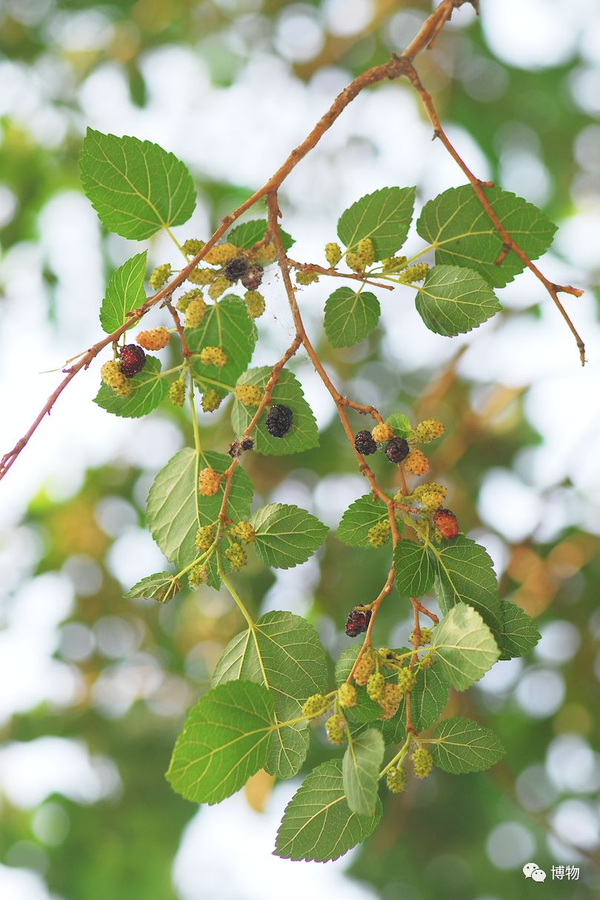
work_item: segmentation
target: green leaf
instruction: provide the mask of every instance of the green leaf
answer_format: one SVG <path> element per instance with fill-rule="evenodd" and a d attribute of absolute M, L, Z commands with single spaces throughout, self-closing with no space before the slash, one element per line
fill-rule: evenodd
<path fill-rule="evenodd" d="M 250 220 L 235 227 L 227 234 L 227 241 L 242 249 L 248 250 L 257 242 L 263 239 L 266 232 L 267 226 L 266 220 Z M 295 242 L 293 238 L 286 232 L 279 227 L 279 234 L 284 250 L 288 251 Z"/>
<path fill-rule="evenodd" d="M 222 396 L 226 395 L 227 389 L 211 383 L 211 379 L 226 385 L 234 386 L 240 376 L 246 369 L 252 357 L 257 338 L 257 330 L 255 324 L 248 316 L 244 302 L 236 295 L 228 295 L 220 301 L 209 306 L 200 324 L 196 327 L 185 331 L 188 347 L 193 354 L 192 367 L 195 379 L 201 382 L 207 378 L 207 387 L 215 388 Z M 216 346 L 221 348 L 227 357 L 227 363 L 222 367 L 202 364 L 199 357 L 200 351 L 207 346 Z"/>
<path fill-rule="evenodd" d="M 413 214 L 415 194 L 415 187 L 404 188 L 392 187 L 381 189 L 360 199 L 343 212 L 338 222 L 337 233 L 343 244 L 349 249 L 354 249 L 361 239 L 369 238 L 373 241 L 376 260 L 393 256 L 403 245 L 406 240 Z"/>
<path fill-rule="evenodd" d="M 266 565 L 277 568 L 288 569 L 306 561 L 322 543 L 329 529 L 314 516 L 294 505 L 268 504 L 255 512 L 249 522 L 257 532 L 254 547 L 260 560 Z"/>
<path fill-rule="evenodd" d="M 499 644 L 501 652 L 501 659 L 507 659 L 523 656 L 535 647 L 541 636 L 531 617 L 524 612 L 520 607 L 504 600 L 501 604 L 501 611 L 503 615 L 504 629 L 499 639 Z"/>
<path fill-rule="evenodd" d="M 344 755 L 342 769 L 344 790 L 348 806 L 351 811 L 360 815 L 371 816 L 375 814 L 378 797 L 377 792 L 380 766 L 383 760 L 385 746 L 381 731 L 374 729 L 367 729 L 355 737 L 348 735 L 348 746 Z"/>
<path fill-rule="evenodd" d="M 408 418 L 408 417 L 400 413 L 394 413 L 386 419 L 386 423 L 392 427 L 395 435 L 406 439 L 412 434 L 412 427 Z"/>
<path fill-rule="evenodd" d="M 324 328 L 330 343 L 335 348 L 348 347 L 360 342 L 370 333 L 377 324 L 381 313 L 380 305 L 376 296 L 368 291 L 355 291 L 348 287 L 341 287 L 332 293 L 326 301 L 324 319 Z"/>
<path fill-rule="evenodd" d="M 96 404 L 108 412 L 119 417 L 128 417 L 137 418 L 148 414 L 153 410 L 165 399 L 169 391 L 167 380 L 160 375 L 161 367 L 160 361 L 155 357 L 147 355 L 144 368 L 139 374 L 130 379 L 133 389 L 128 397 L 119 397 L 106 385 L 102 384 L 94 400 Z"/>
<path fill-rule="evenodd" d="M 401 597 L 420 597 L 429 592 L 433 584 L 435 571 L 433 562 L 426 546 L 409 540 L 403 540 L 398 543 L 394 555 L 395 576 L 398 591 Z"/>
<path fill-rule="evenodd" d="M 440 665 L 436 660 L 431 668 L 418 669 L 416 676 L 416 683 L 410 695 L 411 701 L 411 719 L 414 727 L 418 733 L 425 731 L 440 718 L 448 701 L 449 685 Z M 392 719 L 382 723 L 382 731 L 386 744 L 398 744 L 406 738 L 406 702 L 403 697 L 398 712 Z"/>
<path fill-rule="evenodd" d="M 145 240 L 162 228 L 182 224 L 190 218 L 197 202 L 193 182 L 187 167 L 171 153 L 150 142 L 127 136 L 119 137 L 110 134 L 105 135 L 88 127 L 79 158 L 80 176 L 84 191 L 97 213 L 102 223 L 108 230 L 130 239 Z"/>
<path fill-rule="evenodd" d="M 349 546 L 367 549 L 374 549 L 368 541 L 368 533 L 370 528 L 388 518 L 387 508 L 381 499 L 374 500 L 370 493 L 359 498 L 350 505 L 343 515 L 336 533 L 338 539 Z"/>
<path fill-rule="evenodd" d="M 154 599 L 162 603 L 165 603 L 172 599 L 181 589 L 181 584 L 174 575 L 166 572 L 161 572 L 146 577 L 138 582 L 124 595 L 126 598 L 145 599 Z"/>
<path fill-rule="evenodd" d="M 468 332 L 487 320 L 502 308 L 490 286 L 478 272 L 457 266 L 437 265 L 431 269 L 416 296 L 416 308 L 428 329 L 440 335 L 451 336 Z"/>
<path fill-rule="evenodd" d="M 454 717 L 445 720 L 438 725 L 435 732 L 435 737 L 431 742 L 431 752 L 436 766 L 451 774 L 461 774 L 485 770 L 495 764 L 506 752 L 499 739 L 491 730 L 465 718 Z"/>
<path fill-rule="evenodd" d="M 102 302 L 99 316 L 102 327 L 107 334 L 111 333 L 127 322 L 129 313 L 146 300 L 144 284 L 147 260 L 147 250 L 132 257 L 112 273 L 107 286 L 106 295 Z"/>
<path fill-rule="evenodd" d="M 524 265 L 514 252 L 510 252 L 499 266 L 495 264 L 503 248 L 503 242 L 475 194 L 471 185 L 465 185 L 458 188 L 449 189 L 425 204 L 417 224 L 418 234 L 435 246 L 436 263 L 469 267 L 478 271 L 491 286 L 503 287 L 524 269 Z M 539 258 L 551 245 L 557 227 L 542 212 L 533 205 L 509 192 L 494 187 L 485 189 L 485 194 L 498 218 L 510 236 L 531 260 Z"/>
<path fill-rule="evenodd" d="M 275 611 L 262 616 L 253 626 L 234 637 L 225 649 L 216 666 L 212 678 L 213 686 L 239 679 L 259 683 L 269 688 L 272 693 L 277 721 L 282 722 L 300 716 L 302 704 L 310 695 L 326 692 L 328 671 L 326 654 L 315 629 L 304 619 L 289 612 Z M 304 721 L 275 731 L 272 736 L 268 759 L 265 765 L 268 771 L 282 778 L 292 777 L 300 768 L 306 756 L 309 742 L 308 722 Z"/>
<path fill-rule="evenodd" d="M 436 597 L 443 613 L 448 613 L 455 604 L 460 602 L 467 603 L 477 610 L 495 635 L 499 636 L 503 629 L 503 623 L 501 603 L 498 593 L 498 586 L 491 559 L 484 548 L 466 537 L 459 535 L 440 549 L 430 546 L 437 562 L 437 574 L 435 586 Z"/>
<path fill-rule="evenodd" d="M 499 650 L 492 634 L 480 615 L 469 604 L 457 603 L 433 631 L 433 646 L 436 656 L 435 665 L 441 664 L 443 672 L 452 686 L 459 691 L 465 690 L 482 677 L 499 658 Z"/>
<path fill-rule="evenodd" d="M 345 799 L 341 760 L 333 759 L 321 764 L 309 774 L 286 808 L 282 822 L 277 835 L 275 855 L 285 859 L 300 860 L 328 861 L 337 859 L 353 847 L 367 839 L 379 822 L 382 812 L 381 801 L 377 801 L 375 814 L 371 816 L 360 816 L 350 810 Z"/>
<path fill-rule="evenodd" d="M 280 374 L 279 379 L 271 395 L 271 404 L 283 404 L 293 411 L 293 423 L 290 431 L 284 438 L 273 438 L 265 428 L 266 410 L 262 415 L 254 432 L 254 451 L 266 455 L 285 455 L 299 452 L 317 447 L 319 443 L 318 429 L 312 412 L 304 397 L 301 386 L 293 373 L 285 369 Z M 232 410 L 232 424 L 234 431 L 239 438 L 251 420 L 256 410 L 245 406 L 235 399 Z M 238 380 L 238 384 L 258 385 L 264 390 L 271 374 L 271 367 L 265 366 L 246 371 Z"/>
<path fill-rule="evenodd" d="M 197 471 L 195 450 L 185 448 L 177 452 L 158 474 L 149 492 L 147 503 L 147 519 L 152 536 L 166 557 L 180 569 L 191 563 L 198 555 L 194 541 L 198 526 L 216 523 L 223 498 L 224 486 L 223 482 L 214 497 L 201 497 L 197 491 Z M 248 519 L 253 491 L 251 482 L 244 470 L 238 466 L 233 474 L 227 507 L 227 515 L 235 521 Z M 210 452 L 203 455 L 201 462 L 202 467 L 209 465 L 222 475 L 232 461 L 224 454 Z"/>
<path fill-rule="evenodd" d="M 265 765 L 274 721 L 273 699 L 269 691 L 261 685 L 250 682 L 237 681 L 214 688 L 201 697 L 188 715 L 182 732 L 177 739 L 167 774 L 167 778 L 174 790 L 190 801 L 211 804 L 217 803 L 239 790 L 249 778 Z"/>

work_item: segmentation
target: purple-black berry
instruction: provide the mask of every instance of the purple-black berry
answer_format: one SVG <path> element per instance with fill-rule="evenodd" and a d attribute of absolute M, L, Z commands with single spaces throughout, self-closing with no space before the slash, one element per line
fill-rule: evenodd
<path fill-rule="evenodd" d="M 223 270 L 224 275 L 231 283 L 235 282 L 248 271 L 250 265 L 248 259 L 244 256 L 239 256 L 230 260 L 225 266 Z"/>
<path fill-rule="evenodd" d="M 377 451 L 377 445 L 370 431 L 366 430 L 362 430 L 355 435 L 354 442 L 355 449 L 363 456 L 370 455 Z"/>
<path fill-rule="evenodd" d="M 278 404 L 271 406 L 267 414 L 265 424 L 270 435 L 276 438 L 281 438 L 288 434 L 292 426 L 293 420 L 293 412 L 288 407 Z"/>
<path fill-rule="evenodd" d="M 366 632 L 371 618 L 372 613 L 371 610 L 362 610 L 354 608 L 349 614 L 346 621 L 345 630 L 346 634 L 351 637 L 355 637 L 362 633 Z"/>
<path fill-rule="evenodd" d="M 135 344 L 129 344 L 124 346 L 120 349 L 121 367 L 122 374 L 127 378 L 131 378 L 141 372 L 144 367 L 146 358 L 144 350 L 139 346 Z"/>
<path fill-rule="evenodd" d="M 385 453 L 389 461 L 396 464 L 400 463 L 408 456 L 410 449 L 408 442 L 404 438 L 394 437 L 386 444 Z"/>
<path fill-rule="evenodd" d="M 260 265 L 252 264 L 254 265 L 249 265 L 245 272 L 241 277 L 241 284 L 249 291 L 256 291 L 262 282 L 264 271 Z"/>

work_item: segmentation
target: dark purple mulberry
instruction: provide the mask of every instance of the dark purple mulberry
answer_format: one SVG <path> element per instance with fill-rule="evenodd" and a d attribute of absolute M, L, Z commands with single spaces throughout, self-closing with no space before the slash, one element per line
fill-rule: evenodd
<path fill-rule="evenodd" d="M 293 413 L 291 409 L 283 405 L 276 404 L 271 406 L 267 414 L 265 423 L 268 432 L 274 437 L 281 438 L 288 434 L 292 426 L 293 420 Z"/>
<path fill-rule="evenodd" d="M 146 358 L 144 350 L 139 346 L 135 344 L 129 344 L 124 346 L 120 349 L 121 365 L 122 374 L 127 378 L 131 378 L 141 372 L 144 367 Z"/>
<path fill-rule="evenodd" d="M 366 430 L 362 430 L 355 435 L 354 442 L 355 449 L 363 456 L 370 455 L 377 451 L 377 445 L 370 431 Z"/>
<path fill-rule="evenodd" d="M 225 266 L 223 270 L 223 274 L 229 281 L 233 283 L 235 282 L 248 271 L 250 265 L 248 259 L 244 256 L 239 256 L 230 260 Z"/>
<path fill-rule="evenodd" d="M 346 634 L 351 637 L 355 637 L 362 633 L 366 632 L 371 618 L 372 613 L 371 610 L 363 610 L 355 608 L 349 614 L 346 621 L 345 630 Z"/>
<path fill-rule="evenodd" d="M 386 444 L 385 453 L 389 461 L 396 464 L 400 463 L 408 456 L 410 449 L 408 442 L 404 438 L 394 437 Z"/>
<path fill-rule="evenodd" d="M 264 272 L 263 268 L 258 265 L 254 264 L 248 266 L 245 272 L 241 277 L 241 284 L 249 291 L 257 290 L 260 285 L 261 284 Z"/>

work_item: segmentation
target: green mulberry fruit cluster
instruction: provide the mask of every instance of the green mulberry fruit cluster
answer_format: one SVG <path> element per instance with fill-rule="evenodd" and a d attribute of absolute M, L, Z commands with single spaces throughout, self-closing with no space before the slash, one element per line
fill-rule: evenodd
<path fill-rule="evenodd" d="M 330 267 L 335 267 L 340 261 L 342 257 L 342 251 L 340 245 L 335 242 L 330 242 L 325 245 L 325 257 Z"/>
<path fill-rule="evenodd" d="M 419 747 L 412 753 L 412 761 L 416 777 L 421 778 L 426 778 L 430 774 L 433 767 L 433 759 L 431 753 L 424 748 Z"/>
<path fill-rule="evenodd" d="M 382 260 L 383 274 L 393 274 L 398 272 L 405 268 L 407 263 L 407 256 L 396 257 L 386 258 Z"/>
<path fill-rule="evenodd" d="M 363 655 L 357 665 L 353 676 L 355 683 L 359 685 L 366 685 L 370 676 L 373 672 L 375 668 L 375 660 L 373 655 L 368 651 L 363 654 Z"/>
<path fill-rule="evenodd" d="M 190 570 L 188 577 L 188 581 L 191 588 L 195 589 L 206 582 L 208 578 L 208 568 L 203 565 L 197 565 Z"/>
<path fill-rule="evenodd" d="M 346 723 L 344 716 L 336 714 L 327 719 L 325 724 L 328 740 L 333 744 L 340 745 L 344 740 L 344 734 Z"/>
<path fill-rule="evenodd" d="M 157 290 L 167 282 L 172 272 L 171 265 L 169 264 L 163 264 L 156 267 L 151 274 L 149 280 L 149 284 L 153 290 Z"/>
<path fill-rule="evenodd" d="M 386 777 L 386 784 L 391 793 L 399 793 L 405 790 L 406 782 L 406 775 L 404 769 L 400 767 L 393 767 L 388 770 Z"/>
<path fill-rule="evenodd" d="M 119 397 L 127 397 L 133 389 L 133 386 L 123 373 L 121 367 L 120 361 L 114 360 L 110 360 L 103 364 L 101 368 L 101 381 L 105 384 Z"/>
<path fill-rule="evenodd" d="M 190 256 L 195 256 L 204 246 L 206 242 L 196 239 L 187 239 L 182 246 L 182 250 L 185 255 Z"/>
<path fill-rule="evenodd" d="M 209 346 L 202 349 L 200 353 L 200 360 L 203 365 L 213 365 L 219 368 L 221 368 L 227 364 L 227 356 L 224 352 L 221 347 L 215 346 Z"/>
<path fill-rule="evenodd" d="M 310 285 L 311 283 L 315 283 L 319 281 L 319 277 L 316 272 L 300 270 L 296 272 L 296 282 L 301 285 Z"/>
<path fill-rule="evenodd" d="M 241 521 L 231 526 L 229 533 L 234 537 L 245 543 L 251 543 L 255 541 L 256 537 L 255 529 L 246 521 Z"/>
<path fill-rule="evenodd" d="M 384 545 L 389 539 L 391 532 L 391 528 L 389 520 L 386 519 L 372 526 L 367 533 L 367 539 L 369 544 L 374 547 L 379 547 Z"/>
<path fill-rule="evenodd" d="M 214 542 L 215 536 L 215 528 L 211 525 L 206 525 L 198 528 L 195 538 L 195 546 L 200 552 L 208 550 Z"/>
<path fill-rule="evenodd" d="M 214 300 L 218 299 L 232 284 L 225 276 L 219 274 L 213 281 L 208 290 L 209 297 Z"/>
<path fill-rule="evenodd" d="M 357 692 L 355 686 L 345 682 L 339 688 L 337 697 L 339 705 L 343 708 L 350 708 L 356 706 L 357 698 Z"/>
<path fill-rule="evenodd" d="M 428 443 L 442 436 L 444 432 L 444 427 L 442 423 L 434 419 L 429 419 L 418 423 L 414 430 L 414 436 L 416 440 L 422 443 Z"/>
<path fill-rule="evenodd" d="M 416 680 L 416 676 L 413 670 L 408 667 L 402 667 L 398 673 L 398 687 L 401 693 L 404 694 L 408 693 L 413 690 Z"/>
<path fill-rule="evenodd" d="M 382 715 L 378 717 L 382 720 L 391 719 L 398 711 L 402 698 L 402 694 L 397 684 L 393 683 L 386 683 L 383 696 L 378 702 L 382 709 Z"/>
<path fill-rule="evenodd" d="M 178 407 L 182 407 L 185 401 L 186 391 L 186 381 L 182 378 L 180 378 L 173 382 L 172 382 L 169 388 L 169 396 L 172 403 Z"/>
<path fill-rule="evenodd" d="M 427 483 L 417 486 L 413 493 L 414 498 L 420 503 L 424 510 L 433 511 L 442 508 L 444 504 L 447 492 L 447 488 L 442 485 L 434 483 Z"/>
<path fill-rule="evenodd" d="M 225 552 L 225 556 L 229 561 L 233 569 L 238 570 L 247 564 L 247 555 L 241 544 L 236 542 L 230 545 Z"/>
<path fill-rule="evenodd" d="M 248 314 L 252 318 L 259 318 L 265 312 L 265 300 L 262 294 L 257 291 L 253 290 L 251 291 L 247 291 L 244 296 L 244 300 Z"/>
<path fill-rule="evenodd" d="M 193 298 L 187 306 L 185 313 L 185 326 L 189 328 L 195 328 L 200 324 L 207 310 L 207 306 L 201 294 Z"/>
<path fill-rule="evenodd" d="M 374 440 L 379 443 L 391 440 L 394 436 L 394 431 L 390 425 L 382 422 L 377 425 L 373 428 L 371 433 Z"/>
<path fill-rule="evenodd" d="M 399 283 L 404 284 L 411 284 L 423 280 L 429 272 L 429 266 L 425 263 L 418 263 L 402 270 L 398 279 Z"/>
<path fill-rule="evenodd" d="M 213 412 L 220 406 L 222 399 L 216 390 L 211 388 L 207 390 L 203 393 L 201 403 L 203 411 L 208 412 Z"/>
<path fill-rule="evenodd" d="M 431 643 L 432 637 L 432 629 L 425 627 L 420 627 L 419 646 L 425 645 Z M 414 631 L 412 631 L 409 637 L 409 639 L 412 646 L 414 638 Z"/>
<path fill-rule="evenodd" d="M 234 393 L 237 400 L 245 406 L 250 407 L 257 407 L 259 406 L 263 396 L 263 390 L 256 385 L 244 384 L 238 384 L 235 389 Z"/>
<path fill-rule="evenodd" d="M 325 712 L 329 704 L 324 695 L 320 694 L 315 694 L 308 698 L 303 705 L 302 710 L 303 717 L 314 717 L 320 715 Z"/>
<path fill-rule="evenodd" d="M 376 702 L 380 701 L 384 697 L 385 683 L 385 678 L 383 674 L 379 672 L 370 675 L 368 679 L 366 687 L 369 698 Z"/>
<path fill-rule="evenodd" d="M 216 279 L 216 274 L 214 270 L 204 267 L 197 267 L 188 274 L 187 280 L 192 283 L 204 286 L 210 285 Z"/>

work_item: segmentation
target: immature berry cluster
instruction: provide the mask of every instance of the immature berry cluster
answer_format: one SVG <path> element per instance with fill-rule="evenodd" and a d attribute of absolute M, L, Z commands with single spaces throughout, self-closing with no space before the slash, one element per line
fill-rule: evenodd
<path fill-rule="evenodd" d="M 339 704 L 342 708 L 351 708 L 357 705 L 357 692 L 355 686 L 347 682 L 344 682 L 338 689 L 337 699 Z"/>
<path fill-rule="evenodd" d="M 173 382 L 172 382 L 169 388 L 169 394 L 171 402 L 176 406 L 181 407 L 185 403 L 186 387 L 186 381 L 182 378 L 180 378 Z"/>
<path fill-rule="evenodd" d="M 156 328 L 139 332 L 136 338 L 138 344 L 146 350 L 153 351 L 160 350 L 167 346 L 170 340 L 170 335 L 168 331 L 165 327 L 161 326 Z"/>
<path fill-rule="evenodd" d="M 386 784 L 391 793 L 399 793 L 405 790 L 406 782 L 406 775 L 404 769 L 400 767 L 393 767 L 388 770 L 386 777 Z"/>
<path fill-rule="evenodd" d="M 433 633 L 432 629 L 425 627 L 421 626 L 419 630 L 419 641 L 418 645 L 421 646 L 431 643 Z M 410 643 L 413 644 L 415 632 L 411 631 L 409 638 Z"/>
<path fill-rule="evenodd" d="M 327 736 L 330 742 L 337 745 L 343 743 L 346 725 L 346 721 L 343 715 L 338 714 L 334 714 L 326 720 L 325 725 Z"/>
<path fill-rule="evenodd" d="M 199 472 L 199 491 L 201 495 L 206 497 L 213 496 L 218 492 L 220 484 L 220 475 L 211 467 L 206 467 Z"/>
<path fill-rule="evenodd" d="M 101 381 L 105 384 L 118 396 L 125 397 L 129 395 L 134 388 L 122 371 L 121 361 L 111 360 L 103 364 L 101 368 Z"/>
<path fill-rule="evenodd" d="M 200 360 L 203 365 L 213 365 L 220 368 L 226 365 L 227 361 L 227 356 L 224 352 L 221 347 L 215 346 L 209 346 L 202 349 L 200 353 Z"/>
<path fill-rule="evenodd" d="M 203 411 L 208 412 L 213 412 L 220 406 L 222 399 L 218 392 L 214 389 L 210 388 L 203 393 L 201 403 Z"/>
<path fill-rule="evenodd" d="M 244 300 L 248 314 L 252 318 L 259 318 L 264 313 L 265 307 L 265 301 L 262 294 L 255 290 L 247 290 L 244 296 Z"/>
<path fill-rule="evenodd" d="M 263 390 L 256 385 L 244 384 L 238 384 L 235 389 L 234 393 L 237 400 L 245 406 L 250 407 L 258 407 L 263 397 Z"/>
<path fill-rule="evenodd" d="M 367 539 L 369 544 L 374 547 L 379 547 L 384 545 L 389 540 L 391 533 L 391 528 L 389 520 L 385 519 L 370 528 L 367 533 Z"/>
<path fill-rule="evenodd" d="M 225 550 L 225 556 L 229 561 L 233 569 L 238 570 L 247 564 L 247 555 L 241 544 L 234 542 Z"/>
<path fill-rule="evenodd" d="M 415 775 L 419 778 L 426 778 L 430 774 L 433 767 L 433 759 L 431 753 L 424 748 L 419 747 L 412 753 L 412 761 Z"/>
<path fill-rule="evenodd" d="M 302 714 L 307 717 L 312 717 L 320 715 L 325 712 L 329 705 L 325 696 L 321 694 L 315 694 L 308 698 L 303 705 L 302 710 Z"/>
<path fill-rule="evenodd" d="M 244 521 L 237 522 L 230 527 L 229 532 L 231 536 L 238 539 L 244 543 L 253 543 L 256 539 L 256 532 L 252 525 L 248 522 Z"/>
<path fill-rule="evenodd" d="M 151 274 L 149 279 L 149 283 L 152 289 L 157 290 L 164 284 L 166 283 L 170 276 L 172 271 L 170 264 L 163 264 L 156 267 Z"/>

